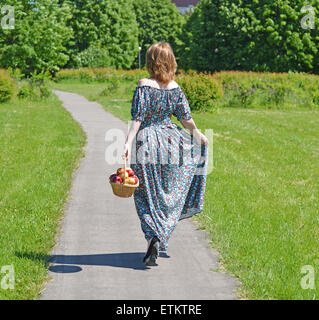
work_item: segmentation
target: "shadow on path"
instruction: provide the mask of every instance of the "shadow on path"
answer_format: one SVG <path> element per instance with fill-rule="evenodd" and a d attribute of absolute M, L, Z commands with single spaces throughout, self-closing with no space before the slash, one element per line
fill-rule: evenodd
<path fill-rule="evenodd" d="M 144 252 L 131 252 L 129 253 L 120 253 L 102 254 L 80 255 L 49 255 L 29 253 L 16 253 L 16 256 L 23 258 L 27 258 L 33 260 L 41 260 L 51 272 L 62 273 L 69 273 L 78 272 L 82 270 L 82 268 L 76 265 L 86 265 L 105 266 L 109 266 L 121 268 L 129 268 L 137 270 L 145 270 L 150 268 L 145 266 L 142 260 L 145 254 Z M 54 266 L 49 266 L 50 263 L 57 264 L 61 264 Z"/>

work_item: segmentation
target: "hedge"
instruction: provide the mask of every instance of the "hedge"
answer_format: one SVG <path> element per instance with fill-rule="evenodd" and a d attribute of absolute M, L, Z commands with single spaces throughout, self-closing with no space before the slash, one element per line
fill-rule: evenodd
<path fill-rule="evenodd" d="M 193 111 L 212 111 L 218 108 L 227 107 L 250 108 L 282 109 L 303 108 L 313 109 L 319 107 L 319 76 L 310 74 L 300 73 L 277 73 L 233 71 L 223 71 L 212 74 L 208 73 L 199 73 L 191 70 L 187 72 L 179 71 L 176 76 L 176 80 L 184 91 L 187 98 Z M 78 81 L 86 83 L 95 82 L 105 82 L 109 83 L 119 80 L 131 81 L 137 83 L 139 79 L 144 78 L 149 76 L 146 70 L 142 69 L 128 70 L 121 70 L 109 68 L 81 68 L 79 69 L 70 69 L 62 70 L 55 76 L 55 81 Z"/>

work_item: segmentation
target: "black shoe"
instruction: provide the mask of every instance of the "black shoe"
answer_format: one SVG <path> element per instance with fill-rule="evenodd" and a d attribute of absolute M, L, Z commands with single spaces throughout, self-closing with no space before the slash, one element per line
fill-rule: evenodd
<path fill-rule="evenodd" d="M 159 239 L 155 236 L 154 236 L 151 241 L 147 251 L 143 259 L 143 263 L 144 263 L 147 265 L 154 265 L 158 256 L 159 252 Z"/>

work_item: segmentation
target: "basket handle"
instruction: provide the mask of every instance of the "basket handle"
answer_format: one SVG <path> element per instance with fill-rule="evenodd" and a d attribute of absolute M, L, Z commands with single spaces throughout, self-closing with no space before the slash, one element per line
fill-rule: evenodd
<path fill-rule="evenodd" d="M 125 183 L 126 169 L 126 157 L 124 154 L 122 157 L 124 160 L 124 173 L 123 186 Z"/>

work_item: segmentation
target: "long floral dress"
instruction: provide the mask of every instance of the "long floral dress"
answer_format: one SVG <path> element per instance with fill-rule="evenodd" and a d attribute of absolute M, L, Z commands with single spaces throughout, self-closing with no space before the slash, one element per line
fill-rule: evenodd
<path fill-rule="evenodd" d="M 202 211 L 203 207 L 206 184 L 206 173 L 208 157 L 208 145 L 202 145 L 198 143 L 194 136 L 171 121 L 171 115 L 176 116 L 178 120 L 191 119 L 191 112 L 187 99 L 180 87 L 169 89 L 161 89 L 145 85 L 136 87 L 132 100 L 131 113 L 131 120 L 141 120 L 141 125 L 132 144 L 130 165 L 139 179 L 139 186 L 134 193 L 134 202 L 146 241 L 156 235 L 160 241 L 160 250 L 168 250 L 168 241 L 179 220 L 189 217 Z"/>

